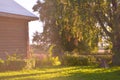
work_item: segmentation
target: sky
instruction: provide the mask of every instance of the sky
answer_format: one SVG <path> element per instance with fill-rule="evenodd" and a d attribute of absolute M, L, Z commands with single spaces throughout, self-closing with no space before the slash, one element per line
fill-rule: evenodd
<path fill-rule="evenodd" d="M 33 21 L 29 22 L 29 31 L 30 43 L 32 43 L 32 37 L 34 32 L 39 31 L 37 32 L 42 32 L 43 30 L 42 26 L 42 22 L 41 22 L 37 20 L 38 21 Z M 15 1 L 23 7 L 37 16 L 38 16 L 38 13 L 33 12 L 32 7 L 36 4 L 37 0 L 13 0 Z"/>

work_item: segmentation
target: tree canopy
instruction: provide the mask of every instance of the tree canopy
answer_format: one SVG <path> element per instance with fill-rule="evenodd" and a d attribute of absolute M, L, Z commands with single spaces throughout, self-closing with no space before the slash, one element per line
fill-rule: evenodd
<path fill-rule="evenodd" d="M 43 4 L 42 2 L 38 0 L 37 4 L 33 7 L 34 11 L 36 11 L 40 13 L 40 18 L 41 20 L 44 24 L 44 32 L 47 38 L 49 38 L 50 42 L 52 43 L 61 45 L 64 50 L 66 50 L 70 51 L 76 48 L 79 50 L 90 51 L 96 48 L 98 43 L 101 37 L 112 43 L 112 51 L 114 54 L 113 59 L 113 63 L 117 65 L 120 65 L 120 23 L 120 1 L 118 0 L 44 0 Z"/>
<path fill-rule="evenodd" d="M 95 20 L 96 19 L 92 18 L 89 19 L 90 16 L 92 16 L 92 13 L 91 15 L 87 15 L 91 13 L 89 13 L 83 9 L 82 8 L 83 6 L 79 4 L 80 2 L 76 0 L 63 0 L 65 1 L 59 0 L 45 0 L 44 4 L 39 1 L 37 3 L 33 8 L 34 10 L 39 12 L 40 14 L 40 18 L 43 23 L 44 21 L 44 29 L 43 33 L 45 33 L 47 38 L 49 38 L 49 39 L 52 44 L 61 45 L 64 50 L 71 51 L 77 48 L 79 50 L 87 51 L 91 51 L 91 49 L 95 49 L 97 45 L 98 39 L 99 29 L 95 27 L 97 25 L 92 22 L 95 22 Z M 88 8 L 89 6 L 86 5 L 86 10 L 91 10 Z"/>

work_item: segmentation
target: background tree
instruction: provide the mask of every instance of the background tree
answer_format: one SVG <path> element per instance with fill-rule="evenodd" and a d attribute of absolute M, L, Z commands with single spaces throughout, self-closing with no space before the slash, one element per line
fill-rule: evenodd
<path fill-rule="evenodd" d="M 96 22 L 94 18 L 90 17 L 91 16 L 92 16 L 90 12 L 91 9 L 86 4 L 84 9 L 82 8 L 85 6 L 81 6 L 82 3 L 80 4 L 79 0 L 43 0 L 46 2 L 42 3 L 41 1 L 38 1 L 36 5 L 33 7 L 34 11 L 38 11 L 40 14 L 40 18 L 41 20 L 44 24 L 44 29 L 43 34 L 45 39 L 43 40 L 49 40 L 50 44 L 54 44 L 59 47 L 66 51 L 74 51 L 72 50 L 77 49 L 80 53 L 81 51 L 88 52 L 89 52 L 97 48 L 99 30 L 96 26 L 95 22 Z M 90 15 L 88 15 L 89 13 Z"/>
<path fill-rule="evenodd" d="M 32 43 L 36 43 L 34 44 L 39 45 L 40 43 L 41 38 L 41 34 L 40 33 L 36 31 L 33 35 Z"/>
<path fill-rule="evenodd" d="M 32 43 L 33 43 L 35 48 L 38 48 L 44 51 L 48 50 L 49 46 L 50 46 L 49 41 L 45 40 L 43 39 L 45 39 L 43 33 L 40 33 L 36 31 L 33 35 Z"/>
<path fill-rule="evenodd" d="M 59 45 L 59 50 L 61 47 L 60 39 L 61 41 L 61 39 L 59 35 L 59 29 L 60 28 L 56 27 L 56 21 L 54 16 L 55 16 L 56 9 L 55 4 L 56 4 L 56 0 L 47 0 L 44 2 L 42 2 L 38 0 L 37 3 L 33 8 L 33 10 L 38 12 L 40 15 L 40 19 L 43 23 L 44 24 L 43 29 L 43 33 L 41 34 L 42 36 L 42 41 L 47 44 L 57 46 Z"/>
<path fill-rule="evenodd" d="M 71 51 L 75 49 L 76 48 L 81 51 L 81 50 L 87 52 L 85 51 L 89 52 L 93 50 L 97 47 L 98 39 L 99 30 L 96 26 L 95 22 L 96 22 L 94 18 L 90 17 L 91 15 L 92 17 L 91 11 L 90 13 L 91 10 L 88 5 L 81 5 L 84 3 L 77 0 L 60 0 L 56 1 L 58 2 L 57 4 L 58 8 L 57 6 L 56 22 L 58 25 L 58 27 L 61 27 L 61 31 L 60 32 L 63 39 L 62 38 L 62 42 L 63 44 L 61 45 L 64 45 L 66 50 Z M 84 6 L 84 10 L 83 8 Z"/>
<path fill-rule="evenodd" d="M 93 15 L 94 13 L 95 18 L 97 21 L 97 23 L 99 23 L 101 29 L 101 33 L 105 33 L 106 35 L 106 37 L 107 35 L 110 42 L 111 40 L 112 46 L 112 52 L 114 53 L 113 60 L 113 64 L 116 65 L 120 65 L 120 31 L 119 33 L 120 27 L 120 1 L 118 0 L 96 0 L 92 2 L 89 2 L 90 5 L 91 3 L 90 7 L 92 8 Z"/>
<path fill-rule="evenodd" d="M 84 47 L 80 45 L 83 44 L 85 45 L 85 50 L 86 48 L 88 49 L 87 51 L 91 50 L 93 47 L 97 45 L 98 40 L 99 36 L 106 37 L 106 40 L 110 41 L 112 44 L 112 51 L 114 55 L 113 58 L 113 64 L 118 65 L 120 65 L 120 31 L 119 33 L 120 27 L 120 1 L 118 0 L 51 0 L 45 0 L 45 3 L 40 3 L 35 6 L 34 5 L 34 10 L 38 11 L 40 13 L 40 17 L 43 21 L 45 24 L 46 27 L 48 23 L 49 24 L 48 28 L 44 27 L 44 29 L 50 33 L 51 33 L 52 30 L 52 34 L 50 34 L 53 38 L 48 38 L 51 39 L 51 40 L 55 38 L 59 40 L 54 40 L 60 42 L 63 47 L 61 47 L 65 50 L 71 51 L 76 48 L 79 50 Z M 56 36 L 56 32 L 58 37 L 53 37 L 53 31 L 54 32 Z M 40 6 L 38 7 L 36 8 L 36 6 Z M 59 37 L 61 38 L 56 38 Z M 53 27 L 50 27 L 51 26 Z"/>

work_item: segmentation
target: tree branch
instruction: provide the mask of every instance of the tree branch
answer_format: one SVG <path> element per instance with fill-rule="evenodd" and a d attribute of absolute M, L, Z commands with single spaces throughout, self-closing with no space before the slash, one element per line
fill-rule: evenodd
<path fill-rule="evenodd" d="M 112 37 L 112 34 L 106 29 L 104 24 L 101 19 L 98 13 L 96 12 L 95 11 L 95 16 L 103 30 L 109 37 Z"/>
<path fill-rule="evenodd" d="M 108 26 L 113 29 L 113 25 L 112 24 L 108 18 L 107 15 L 106 17 L 104 13 L 103 15 L 102 15 L 104 20 L 105 20 L 106 23 L 107 21 Z"/>

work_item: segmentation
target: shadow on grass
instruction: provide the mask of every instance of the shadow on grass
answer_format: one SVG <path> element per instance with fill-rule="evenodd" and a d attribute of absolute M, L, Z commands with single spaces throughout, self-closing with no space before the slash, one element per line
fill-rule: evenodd
<path fill-rule="evenodd" d="M 92 73 L 82 72 L 69 73 L 69 76 L 65 76 L 57 77 L 49 79 L 47 80 L 120 80 L 120 70 L 116 71 L 112 71 L 108 72 L 110 71 L 106 72 L 98 72 L 100 71 Z"/>
<path fill-rule="evenodd" d="M 20 80 L 120 80 L 120 70 L 116 70 L 104 69 L 98 69 L 97 67 L 97 69 L 93 67 L 58 67 L 60 68 L 56 67 L 52 68 L 53 67 L 49 68 L 46 68 L 48 69 L 44 68 L 37 70 L 41 72 L 37 72 L 29 73 L 29 72 L 25 74 L 24 72 L 24 74 L 20 73 L 21 74 L 10 75 L 10 76 L 8 75 L 0 76 L 0 80 L 14 80 L 16 78 Z M 44 78 L 39 77 L 39 76 L 43 76 Z M 55 75 L 52 77 L 49 75 Z M 40 71 L 45 71 L 44 73 Z M 48 74 L 49 76 L 47 76 Z"/>
<path fill-rule="evenodd" d="M 48 75 L 48 74 L 55 74 L 56 76 L 58 76 L 58 75 L 56 75 L 57 74 L 62 72 L 74 71 L 74 70 L 78 70 L 78 69 L 87 69 L 88 67 L 67 67 L 67 66 L 66 67 L 63 67 L 61 66 L 61 67 L 45 67 L 45 68 L 41 68 L 37 70 L 41 72 L 37 72 L 36 74 L 34 71 L 33 73 L 27 73 L 26 75 L 24 72 L 23 74 L 20 72 L 20 73 L 16 74 L 13 73 L 13 75 L 4 75 L 4 76 L 0 76 L 0 80 L 8 80 L 9 79 L 9 80 L 15 79 L 16 78 L 21 80 L 26 80 L 26 79 L 24 79 L 24 76 L 26 78 L 27 77 L 27 79 L 29 79 L 29 80 L 38 80 L 38 78 L 31 78 L 30 76 L 34 76 L 34 77 L 39 75 L 40 76 L 40 75 L 43 75 L 44 76 L 44 75 Z M 55 77 L 55 80 L 57 80 L 57 78 L 59 79 L 59 77 Z M 65 75 L 64 74 L 63 75 L 62 74 L 60 78 Z M 41 71 L 46 71 L 44 73 L 42 72 Z M 64 77 L 64 78 L 67 78 L 67 77 Z M 2 73 L 4 73 L 3 71 Z M 39 80 L 41 80 L 40 78 Z M 49 80 L 50 78 L 48 79 Z M 12 74 L 12 72 L 11 73 Z M 5 73 L 6 73 L 6 72 Z M 23 79 L 22 78 L 23 78 Z"/>
<path fill-rule="evenodd" d="M 7 80 L 13 78 L 17 78 L 29 76 L 34 76 L 38 74 L 19 74 L 21 75 L 17 75 L 7 76 L 2 76 L 1 75 L 0 80 Z"/>

